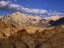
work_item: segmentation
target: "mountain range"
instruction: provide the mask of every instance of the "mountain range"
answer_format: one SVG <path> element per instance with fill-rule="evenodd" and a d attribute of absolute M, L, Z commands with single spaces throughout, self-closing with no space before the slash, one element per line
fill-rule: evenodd
<path fill-rule="evenodd" d="M 63 20 L 64 18 L 63 16 L 62 17 L 57 15 L 56 16 L 52 16 L 47 18 L 42 18 L 38 16 L 28 16 L 24 14 L 19 12 L 15 12 L 11 14 L 8 14 L 4 16 L 0 16 L 0 22 L 4 22 L 7 23 L 7 22 L 11 23 L 12 25 L 14 25 L 14 26 L 20 26 L 21 24 L 22 26 L 36 26 L 36 27 L 46 27 L 47 28 L 47 27 L 55 26 L 64 23 L 64 21 L 60 21 L 60 18 L 61 18 L 61 20 Z M 60 21 L 60 23 L 57 23 L 57 21 L 59 22 Z M 61 22 L 63 22 L 61 23 Z"/>
<path fill-rule="evenodd" d="M 62 16 L 57 16 L 59 15 L 49 17 L 47 18 L 42 18 L 38 16 L 28 16 L 22 13 L 18 12 L 13 12 L 15 13 L 4 15 L 6 16 L 0 16 L 0 48 L 64 48 L 64 17 Z"/>

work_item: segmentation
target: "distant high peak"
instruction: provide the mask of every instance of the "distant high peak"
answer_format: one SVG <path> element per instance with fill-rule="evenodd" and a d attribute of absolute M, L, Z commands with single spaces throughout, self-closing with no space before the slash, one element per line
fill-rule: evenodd
<path fill-rule="evenodd" d="M 21 15 L 21 13 L 19 12 L 16 12 L 12 13 L 12 15 Z"/>
<path fill-rule="evenodd" d="M 16 13 L 22 13 L 18 11 L 19 12 L 13 12 Z"/>
<path fill-rule="evenodd" d="M 44 19 L 49 20 L 54 20 L 55 21 L 59 19 L 60 18 L 62 18 L 62 16 L 57 15 L 55 16 L 51 16 Z"/>
<path fill-rule="evenodd" d="M 5 15 L 5 16 L 0 17 L 0 22 L 5 22 L 5 23 L 9 22 L 14 25 L 16 26 L 21 25 L 27 26 L 31 26 L 44 27 L 50 27 L 51 25 L 49 21 L 51 20 L 55 21 L 60 19 L 61 17 L 57 15 L 58 16 L 53 16 L 46 18 L 42 18 L 39 16 L 30 16 L 32 15 L 28 16 L 27 15 L 20 12 L 13 12 L 15 13 Z"/>

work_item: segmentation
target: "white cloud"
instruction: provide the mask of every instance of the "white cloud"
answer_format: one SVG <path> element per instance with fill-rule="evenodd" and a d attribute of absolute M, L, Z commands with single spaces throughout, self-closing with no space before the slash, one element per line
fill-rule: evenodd
<path fill-rule="evenodd" d="M 39 9 L 31 8 L 33 9 L 23 7 L 23 6 L 16 4 L 15 4 L 8 2 L 4 1 L 0 1 L 0 10 L 12 11 L 13 12 L 17 11 L 28 14 L 31 15 L 29 14 L 34 14 L 43 16 L 44 14 L 44 16 L 56 14 L 57 12 L 54 11 L 53 13 L 51 9 L 49 13 L 47 10 Z M 60 13 L 59 12 L 59 14 L 60 14 Z M 62 13 L 61 12 L 61 14 L 62 14 Z"/>
<path fill-rule="evenodd" d="M 53 16 L 57 15 L 64 16 L 64 13 L 58 12 L 56 10 L 54 11 L 50 10 L 50 13 L 49 11 L 48 16 Z"/>
<path fill-rule="evenodd" d="M 52 11 L 51 9 L 50 12 Z"/>
<path fill-rule="evenodd" d="M 40 10 L 40 14 L 44 14 L 48 12 L 45 10 Z"/>
<path fill-rule="evenodd" d="M 56 10 L 53 12 L 58 12 Z"/>
<path fill-rule="evenodd" d="M 45 6 L 47 5 L 46 3 Z"/>
<path fill-rule="evenodd" d="M 8 8 L 5 10 L 15 11 L 19 11 L 24 13 L 37 14 L 43 14 L 48 12 L 46 10 L 38 9 L 32 8 L 34 9 L 24 8 L 23 6 L 16 4 L 11 4 L 7 2 L 3 1 L 1 1 L 0 4 L 0 8 L 3 7 L 5 7 L 2 9 Z M 7 7 L 6 8 L 6 6 L 7 6 Z"/>
<path fill-rule="evenodd" d="M 0 8 L 3 7 L 4 7 L 9 4 L 9 2 L 1 1 L 0 2 Z"/>

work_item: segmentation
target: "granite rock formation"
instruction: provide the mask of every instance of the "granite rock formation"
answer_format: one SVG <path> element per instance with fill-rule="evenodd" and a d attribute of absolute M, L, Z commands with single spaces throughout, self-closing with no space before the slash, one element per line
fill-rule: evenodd
<path fill-rule="evenodd" d="M 36 30 L 33 29 L 32 30 L 33 27 L 24 26 L 24 27 L 20 26 L 22 27 L 21 29 L 18 25 L 17 27 L 12 25 L 13 24 L 7 23 L 5 24 L 4 22 L 0 22 L 0 48 L 64 48 L 64 30 L 63 25 L 59 26 L 57 26 L 50 28 L 46 28 L 42 29 L 42 27 L 40 32 L 38 29 L 34 29 Z M 30 32 L 28 31 L 29 29 L 30 31 L 30 27 L 32 31 L 33 30 L 33 32 Z M 27 28 L 29 28 L 28 30 L 27 30 Z M 27 27 L 26 29 L 25 27 L 26 27 Z M 36 27 L 34 27 L 34 28 L 35 28 Z M 38 27 L 37 26 L 37 28 L 38 28 Z M 19 28 L 20 28 L 20 29 L 19 30 Z"/>
<path fill-rule="evenodd" d="M 3 22 L 8 23 L 8 22 L 14 25 L 15 26 L 22 26 L 20 25 L 25 26 L 32 26 L 36 27 L 34 26 L 39 27 L 51 27 L 51 24 L 49 23 L 50 19 L 45 19 L 38 16 L 26 16 L 25 14 L 18 12 L 13 12 L 15 13 L 4 15 L 6 16 L 1 16 L 0 18 L 0 22 Z M 58 18 L 59 18 L 59 17 L 58 16 Z M 54 20 L 54 19 L 53 18 L 53 20 Z"/>

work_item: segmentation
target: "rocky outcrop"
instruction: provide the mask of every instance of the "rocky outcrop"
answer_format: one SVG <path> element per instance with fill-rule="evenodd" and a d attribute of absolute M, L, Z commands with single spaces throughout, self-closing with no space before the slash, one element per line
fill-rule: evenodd
<path fill-rule="evenodd" d="M 8 28 L 11 30 L 13 29 L 13 31 L 7 31 L 4 32 L 4 31 L 1 33 L 0 34 L 1 35 L 3 36 L 1 37 L 0 38 L 0 48 L 64 48 L 64 28 L 62 26 L 64 25 L 60 26 L 56 26 L 52 28 L 48 29 L 47 28 L 41 31 L 37 30 L 33 32 L 35 33 L 29 32 L 27 31 L 26 28 L 21 27 L 24 28 L 19 30 L 19 28 L 18 30 L 16 26 L 12 26 L 11 24 L 7 25 L 6 24 L 2 22 L 1 26 L 3 26 L 1 28 L 3 28 L 5 30 L 6 28 L 8 30 Z M 5 24 L 6 26 L 7 27 L 4 26 Z M 2 31 L 2 29 L 1 29 L 0 30 Z M 14 31 L 17 30 L 16 32 Z M 11 32 L 12 34 L 10 34 Z M 27 28 L 28 28 L 28 27 L 27 26 Z M 32 29 L 32 28 L 31 27 L 31 29 Z M 13 32 L 14 33 L 12 33 L 12 32 Z M 4 33 L 4 36 L 3 34 Z"/>

